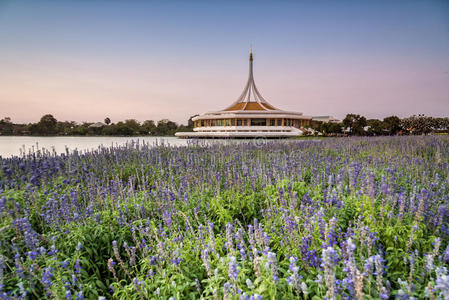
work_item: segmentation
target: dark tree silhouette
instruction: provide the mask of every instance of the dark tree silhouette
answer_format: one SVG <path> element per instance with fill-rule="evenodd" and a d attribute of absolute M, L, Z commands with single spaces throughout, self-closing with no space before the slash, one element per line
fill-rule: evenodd
<path fill-rule="evenodd" d="M 343 122 L 345 129 L 349 128 L 350 129 L 350 133 L 354 135 L 363 135 L 365 134 L 364 127 L 367 126 L 367 122 L 366 118 L 357 114 L 347 114 Z"/>
<path fill-rule="evenodd" d="M 7 117 L 3 118 L 5 119 L 0 120 L 0 134 L 3 135 L 12 135 L 13 133 L 13 123 L 11 122 L 11 118 Z"/>
<path fill-rule="evenodd" d="M 143 122 L 140 129 L 140 133 L 143 134 L 147 134 L 154 135 L 155 133 L 156 126 L 153 120 L 147 120 Z"/>
<path fill-rule="evenodd" d="M 401 121 L 399 117 L 395 116 L 390 116 L 383 119 L 383 124 L 384 128 L 388 134 L 392 135 L 396 135 L 401 129 Z"/>
<path fill-rule="evenodd" d="M 370 135 L 383 135 L 384 133 L 384 126 L 383 122 L 377 119 L 369 119 L 371 120 L 367 120 L 367 126 L 369 126 L 368 133 Z"/>
<path fill-rule="evenodd" d="M 57 124 L 57 120 L 51 114 L 47 114 L 43 116 L 42 116 L 38 124 L 37 125 L 37 132 L 40 134 L 45 135 L 49 135 L 56 134 L 57 130 L 56 126 Z"/>

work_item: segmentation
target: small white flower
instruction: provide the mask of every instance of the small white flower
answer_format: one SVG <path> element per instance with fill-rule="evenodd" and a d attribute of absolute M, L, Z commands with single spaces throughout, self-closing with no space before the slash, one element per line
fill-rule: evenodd
<path fill-rule="evenodd" d="M 255 286 L 254 285 L 252 281 L 248 278 L 247 280 L 246 278 L 246 283 L 248 287 L 248 288 L 253 289 L 254 289 Z"/>
<path fill-rule="evenodd" d="M 307 285 L 305 282 L 301 282 L 301 288 L 304 294 L 307 294 L 305 295 L 309 294 L 308 286 Z"/>

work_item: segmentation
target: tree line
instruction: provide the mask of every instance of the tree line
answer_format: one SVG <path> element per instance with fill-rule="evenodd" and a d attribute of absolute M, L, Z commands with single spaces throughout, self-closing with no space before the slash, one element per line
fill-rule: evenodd
<path fill-rule="evenodd" d="M 366 119 L 366 117 L 356 114 L 347 114 L 345 118 L 340 123 L 315 123 L 313 128 L 326 135 L 350 135 L 367 136 L 390 135 L 400 135 L 409 134 L 418 135 L 434 133 L 449 133 L 449 117 L 440 118 L 422 115 L 415 115 L 401 119 L 396 116 L 391 116 L 387 117 L 382 120 L 376 119 Z"/>
<path fill-rule="evenodd" d="M 141 135 L 160 136 L 172 136 L 179 131 L 193 131 L 193 116 L 189 118 L 187 125 L 179 125 L 175 122 L 166 119 L 160 120 L 157 123 L 152 120 L 147 120 L 142 122 L 132 119 L 112 123 L 110 118 L 106 117 L 103 122 L 94 123 L 85 122 L 79 123 L 72 121 L 59 121 L 50 114 L 43 115 L 38 123 L 16 124 L 12 122 L 10 118 L 6 117 L 0 120 L 0 135 L 29 135 L 46 136 L 53 135 L 82 136 L 93 135 L 116 136 L 137 136 Z M 387 117 L 382 120 L 374 119 L 366 119 L 366 117 L 356 114 L 347 114 L 345 118 L 339 123 L 312 122 L 311 127 L 314 130 L 328 136 L 339 135 L 356 135 L 367 136 L 409 134 L 413 134 L 417 135 L 435 133 L 449 133 L 449 117 L 439 118 L 422 115 L 414 115 L 410 117 L 401 119 L 396 116 L 391 116 Z"/>
<path fill-rule="evenodd" d="M 141 135 L 160 136 L 172 136 L 178 131 L 193 131 L 193 123 L 190 117 L 187 126 L 183 125 L 179 125 L 175 122 L 166 119 L 160 120 L 157 123 L 152 120 L 148 120 L 141 122 L 134 119 L 130 119 L 113 123 L 108 117 L 104 119 L 104 122 L 96 122 L 98 123 L 86 122 L 79 123 L 72 121 L 58 121 L 52 114 L 47 114 L 42 116 L 39 122 L 26 124 L 14 124 L 9 117 L 0 120 L 0 135 L 13 135 L 60 136 L 86 136 L 91 135 L 114 136 L 137 136 Z"/>

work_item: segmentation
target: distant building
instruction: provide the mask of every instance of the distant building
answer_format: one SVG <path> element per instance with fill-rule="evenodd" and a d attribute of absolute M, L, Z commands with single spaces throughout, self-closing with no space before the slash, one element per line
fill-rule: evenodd
<path fill-rule="evenodd" d="M 251 50 L 249 58 L 249 75 L 247 83 L 240 97 L 233 103 L 225 109 L 217 111 L 207 112 L 193 118 L 194 126 L 193 132 L 178 132 L 175 135 L 181 138 L 192 138 L 196 137 L 203 138 L 238 137 L 292 137 L 301 135 L 306 132 L 305 128 L 309 128 L 311 123 L 314 118 L 310 116 L 306 116 L 299 112 L 284 111 L 275 107 L 262 97 L 255 84 L 253 73 L 253 55 Z M 316 121 L 332 121 L 336 119 L 328 116 Z"/>
<path fill-rule="evenodd" d="M 98 122 L 94 123 L 88 126 L 90 128 L 100 128 L 106 126 L 106 124 L 101 122 Z"/>
<path fill-rule="evenodd" d="M 336 119 L 332 116 L 313 116 L 312 119 L 314 121 L 318 121 L 328 123 L 328 122 L 333 123 L 339 123 L 340 121 L 341 120 Z"/>

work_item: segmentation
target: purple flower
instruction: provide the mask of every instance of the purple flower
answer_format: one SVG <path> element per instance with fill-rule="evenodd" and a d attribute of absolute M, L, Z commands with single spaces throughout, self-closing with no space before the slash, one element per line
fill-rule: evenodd
<path fill-rule="evenodd" d="M 52 268 L 48 267 L 46 267 L 45 269 L 44 267 L 44 272 L 42 274 L 42 283 L 44 284 L 45 288 L 48 288 L 53 284 L 51 280 L 53 276 L 52 272 Z"/>
<path fill-rule="evenodd" d="M 449 276 L 445 267 L 438 267 L 436 271 L 437 278 L 436 281 L 435 289 L 439 289 L 440 290 L 440 294 L 444 300 L 449 298 Z"/>
<path fill-rule="evenodd" d="M 69 261 L 67 260 L 60 262 L 62 268 L 67 268 L 67 267 L 69 263 Z"/>
<path fill-rule="evenodd" d="M 82 268 L 80 264 L 80 259 L 76 259 L 74 267 L 76 275 L 77 274 L 79 274 L 80 273 Z"/>
<path fill-rule="evenodd" d="M 445 262 L 449 262 L 449 244 L 443 253 L 443 259 Z"/>
<path fill-rule="evenodd" d="M 84 298 L 84 296 L 82 291 L 79 291 L 76 295 L 76 299 L 79 300 L 83 300 Z"/>
<path fill-rule="evenodd" d="M 268 252 L 267 255 L 267 261 L 265 265 L 265 267 L 266 269 L 271 271 L 272 277 L 272 279 L 276 282 L 280 281 L 277 275 L 277 259 L 276 254 L 272 252 Z"/>
<path fill-rule="evenodd" d="M 228 274 L 231 280 L 237 281 L 239 272 L 237 262 L 235 256 L 231 256 L 229 260 L 228 267 Z"/>
<path fill-rule="evenodd" d="M 56 255 L 59 251 L 56 249 L 55 245 L 52 245 L 50 248 L 49 252 L 48 250 L 48 255 L 52 256 Z"/>
<path fill-rule="evenodd" d="M 323 250 L 322 257 L 323 261 L 322 266 L 324 268 L 325 282 L 328 289 L 326 295 L 331 299 L 335 299 L 336 295 L 336 272 L 335 268 L 338 261 L 338 255 L 332 247 L 329 247 Z"/>

